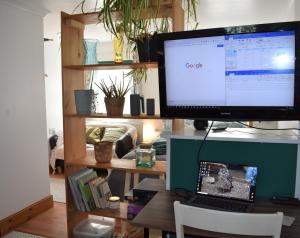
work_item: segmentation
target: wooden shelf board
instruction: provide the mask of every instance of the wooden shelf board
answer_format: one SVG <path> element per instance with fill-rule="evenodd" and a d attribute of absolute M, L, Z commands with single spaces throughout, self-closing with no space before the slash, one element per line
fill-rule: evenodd
<path fill-rule="evenodd" d="M 109 217 L 112 218 L 123 219 L 127 220 L 127 211 L 128 203 L 120 202 L 120 208 L 118 209 L 109 209 L 111 208 L 100 209 L 98 208 L 90 212 L 89 213 L 89 214 L 99 216 Z"/>
<path fill-rule="evenodd" d="M 163 119 L 159 116 L 161 115 L 148 116 L 144 114 L 137 116 L 132 116 L 128 114 L 123 114 L 123 116 L 107 116 L 107 114 L 103 113 L 92 113 L 94 114 L 87 115 L 69 114 L 64 115 L 67 117 L 77 117 L 82 118 L 80 117 L 89 118 L 112 118 L 129 119 Z"/>
<path fill-rule="evenodd" d="M 155 165 L 151 168 L 136 167 L 136 163 L 135 160 L 117 159 L 112 159 L 111 162 L 107 163 L 98 163 L 95 159 L 90 157 L 88 157 L 78 160 L 69 161 L 68 160 L 67 165 L 76 166 L 84 166 L 94 168 L 101 168 L 108 169 L 121 170 L 133 173 L 153 174 L 154 175 L 164 175 L 166 172 L 166 162 L 164 161 L 156 161 Z"/>
<path fill-rule="evenodd" d="M 89 212 L 84 212 L 79 210 L 73 211 L 76 212 L 84 214 L 100 216 L 112 218 L 122 219 L 127 220 L 127 211 L 128 203 L 122 202 L 120 202 L 120 208 L 118 209 L 113 209 L 107 208 L 103 209 L 97 208 Z"/>
<path fill-rule="evenodd" d="M 98 18 L 99 12 L 93 12 L 89 13 L 79 14 L 74 14 L 70 16 L 70 19 L 76 20 L 86 25 L 91 24 L 97 24 L 99 22 Z"/>
<path fill-rule="evenodd" d="M 82 70 L 107 70 L 124 69 L 148 68 L 147 69 L 153 68 L 157 68 L 158 66 L 157 62 L 142 62 L 140 63 L 133 63 L 117 64 L 111 63 L 113 64 L 103 64 L 85 65 L 67 65 L 63 67 L 67 69 Z"/>

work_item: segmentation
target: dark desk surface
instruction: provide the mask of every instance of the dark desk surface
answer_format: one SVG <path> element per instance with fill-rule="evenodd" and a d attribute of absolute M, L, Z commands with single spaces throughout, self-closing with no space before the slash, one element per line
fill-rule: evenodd
<path fill-rule="evenodd" d="M 132 220 L 132 224 L 137 226 L 149 228 L 158 229 L 169 232 L 176 232 L 175 223 L 173 204 L 174 200 L 182 201 L 182 197 L 179 197 L 173 193 L 168 191 L 163 192 L 158 192 L 136 217 Z M 279 211 L 283 212 L 285 215 L 295 217 L 295 220 L 291 227 L 282 226 L 282 230 L 281 235 L 282 238 L 300 238 L 300 207 L 295 206 L 279 205 L 268 202 L 259 201 L 255 203 L 255 207 L 253 212 L 260 213 L 273 213 Z M 211 237 L 233 238 L 238 237 L 249 237 L 247 236 L 233 235 L 229 235 L 193 229 L 194 228 L 186 228 L 185 231 L 186 234 L 199 236 Z"/>

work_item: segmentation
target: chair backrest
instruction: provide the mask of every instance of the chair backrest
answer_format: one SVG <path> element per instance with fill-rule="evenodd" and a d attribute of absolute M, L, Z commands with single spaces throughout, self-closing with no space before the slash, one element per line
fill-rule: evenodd
<path fill-rule="evenodd" d="M 209 209 L 194 207 L 182 204 L 178 201 L 174 201 L 174 206 L 176 226 L 176 236 L 179 238 L 184 238 L 184 234 L 183 225 L 187 226 L 208 231 L 232 234 L 260 236 L 270 236 L 276 238 L 280 238 L 280 236 L 283 218 L 283 213 L 279 212 L 272 214 L 241 213 L 233 212 L 221 211 Z"/>

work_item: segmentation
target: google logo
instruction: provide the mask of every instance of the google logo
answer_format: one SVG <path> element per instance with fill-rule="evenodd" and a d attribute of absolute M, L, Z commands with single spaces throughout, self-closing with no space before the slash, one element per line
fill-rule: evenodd
<path fill-rule="evenodd" d="M 195 64 L 190 63 L 186 63 L 185 66 L 187 69 L 200 69 L 204 67 L 203 64 L 199 63 Z"/>

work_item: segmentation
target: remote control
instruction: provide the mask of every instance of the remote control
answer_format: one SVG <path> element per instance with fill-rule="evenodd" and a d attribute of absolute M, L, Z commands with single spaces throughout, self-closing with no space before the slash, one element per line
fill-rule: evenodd
<path fill-rule="evenodd" d="M 277 204 L 293 205 L 299 206 L 300 204 L 300 203 L 299 199 L 290 197 L 277 197 L 275 196 L 271 198 L 271 202 Z"/>

